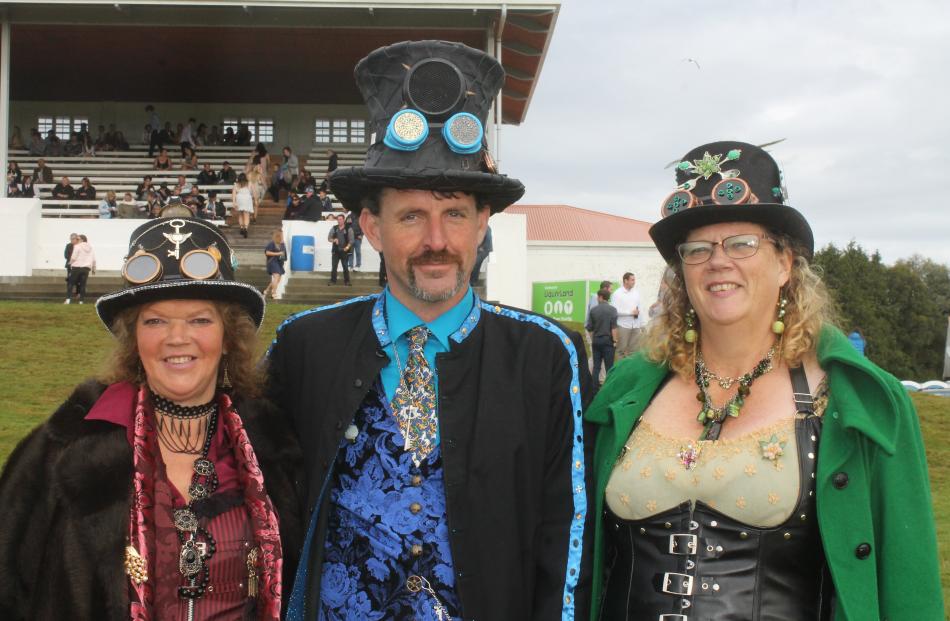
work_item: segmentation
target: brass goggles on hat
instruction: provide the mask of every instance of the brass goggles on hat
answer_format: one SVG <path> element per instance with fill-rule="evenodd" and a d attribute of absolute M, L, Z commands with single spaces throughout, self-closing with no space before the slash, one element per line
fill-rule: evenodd
<path fill-rule="evenodd" d="M 182 245 L 191 238 L 191 233 L 182 233 L 181 229 L 186 225 L 185 221 L 177 219 L 167 223 L 176 230 L 172 234 L 162 233 L 167 241 L 152 249 L 146 249 L 140 245 L 134 254 L 127 259 L 122 269 L 122 274 L 126 281 L 134 285 L 142 285 L 160 280 L 164 274 L 162 260 L 152 252 L 171 244 L 175 247 L 167 250 L 167 256 L 178 260 L 180 277 L 195 280 L 208 280 L 216 277 L 220 274 L 219 265 L 222 255 L 214 242 L 206 248 L 198 247 L 181 255 Z"/>
<path fill-rule="evenodd" d="M 775 244 L 775 240 L 767 236 L 755 234 L 741 234 L 724 238 L 719 242 L 706 241 L 700 240 L 681 243 L 676 246 L 677 252 L 684 264 L 695 265 L 707 262 L 712 256 L 717 245 L 721 245 L 726 256 L 733 259 L 744 259 L 755 255 L 759 249 L 761 241 L 769 241 Z"/>
<path fill-rule="evenodd" d="M 759 203 L 758 198 L 751 190 L 750 186 L 745 180 L 738 178 L 726 178 L 716 183 L 711 192 L 711 196 L 702 199 L 694 194 L 691 190 L 681 187 L 669 195 L 663 202 L 661 208 L 661 217 L 666 217 L 680 211 L 702 205 L 714 204 L 722 206 Z"/>

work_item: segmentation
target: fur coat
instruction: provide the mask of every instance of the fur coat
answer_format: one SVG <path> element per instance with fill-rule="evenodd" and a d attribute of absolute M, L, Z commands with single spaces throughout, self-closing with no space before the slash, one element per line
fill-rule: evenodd
<path fill-rule="evenodd" d="M 132 451 L 123 426 L 84 418 L 107 386 L 93 382 L 82 383 L 46 422 L 32 431 L 12 453 L 0 479 L 0 505 L 3 509 L 0 530 L 0 618 L 7 621 L 68 619 L 105 621 L 130 619 L 129 580 L 123 567 L 132 489 Z M 302 535 L 298 508 L 296 475 L 300 470 L 300 453 L 297 443 L 273 407 L 263 402 L 234 400 L 263 472 L 266 488 L 279 517 L 283 551 L 283 596 L 289 597 Z"/>

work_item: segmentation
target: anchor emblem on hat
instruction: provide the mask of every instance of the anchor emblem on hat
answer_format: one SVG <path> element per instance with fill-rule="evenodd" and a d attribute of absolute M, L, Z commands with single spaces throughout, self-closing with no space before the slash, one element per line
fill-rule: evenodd
<path fill-rule="evenodd" d="M 180 245 L 190 238 L 192 233 L 181 234 L 180 229 L 186 225 L 185 221 L 181 219 L 174 219 L 167 224 L 176 230 L 173 234 L 163 233 L 163 236 L 176 246 L 173 250 L 168 250 L 168 256 L 180 259 Z"/>

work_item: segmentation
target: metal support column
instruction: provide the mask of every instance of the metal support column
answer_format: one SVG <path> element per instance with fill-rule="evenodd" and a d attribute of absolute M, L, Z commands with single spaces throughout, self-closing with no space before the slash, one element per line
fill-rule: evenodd
<path fill-rule="evenodd" d="M 0 198 L 7 198 L 6 172 L 8 163 L 8 151 L 10 128 L 10 39 L 11 27 L 5 11 L 0 17 L 2 21 L 2 28 L 0 28 L 0 170 L 4 171 L 4 181 L 0 190 Z"/>

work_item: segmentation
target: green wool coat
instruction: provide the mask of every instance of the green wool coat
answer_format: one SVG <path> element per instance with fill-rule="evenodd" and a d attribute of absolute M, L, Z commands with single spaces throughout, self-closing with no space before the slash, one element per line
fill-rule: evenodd
<path fill-rule="evenodd" d="M 837 593 L 836 620 L 944 620 L 944 614 L 936 538 L 926 460 L 916 411 L 900 382 L 858 353 L 839 330 L 826 326 L 820 337 L 817 352 L 820 365 L 827 375 L 830 397 L 825 413 L 817 465 L 817 509 L 821 537 Z M 638 354 L 615 365 L 584 418 L 598 427 L 594 460 L 596 523 L 594 545 L 593 621 L 598 619 L 603 587 L 605 549 L 603 519 L 605 487 L 623 445 L 669 369 Z M 835 488 L 831 479 L 838 473 L 847 473 L 849 483 L 841 489 Z M 871 555 L 862 560 L 855 555 L 856 548 L 863 543 L 871 544 Z"/>

